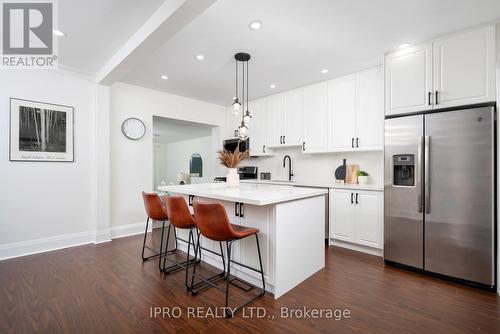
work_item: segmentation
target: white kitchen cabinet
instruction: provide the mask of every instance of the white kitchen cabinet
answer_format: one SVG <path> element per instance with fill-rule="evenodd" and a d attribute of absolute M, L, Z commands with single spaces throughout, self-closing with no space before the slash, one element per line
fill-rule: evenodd
<path fill-rule="evenodd" d="M 354 142 L 356 135 L 355 131 L 356 127 L 356 75 L 352 74 L 334 79 L 328 82 L 328 122 L 329 126 L 328 131 L 328 149 L 333 150 L 339 150 L 346 151 L 354 149 Z"/>
<path fill-rule="evenodd" d="M 268 116 L 267 139 L 267 147 L 273 147 L 278 146 L 282 144 L 282 138 L 284 129 L 283 122 L 283 94 L 277 94 L 268 97 Z"/>
<path fill-rule="evenodd" d="M 428 43 L 407 48 L 385 56 L 385 83 L 386 115 L 400 114 L 426 110 L 432 108 L 432 96 L 430 96 L 432 89 L 432 43 Z"/>
<path fill-rule="evenodd" d="M 330 223 L 330 238 L 341 241 L 377 249 L 381 249 L 383 244 L 383 192 L 377 191 L 361 191 L 354 189 L 332 189 L 330 197 L 330 212 L 331 216 Z"/>
<path fill-rule="evenodd" d="M 303 116 L 303 89 L 301 88 L 289 91 L 284 94 L 283 122 L 284 126 L 283 137 L 282 143 L 285 145 L 302 145 L 303 137 L 303 128 L 302 124 Z"/>
<path fill-rule="evenodd" d="M 495 26 L 491 26 L 437 40 L 433 44 L 434 90 L 434 107 L 439 108 L 495 101 Z"/>
<path fill-rule="evenodd" d="M 330 230 L 331 238 L 349 242 L 355 242 L 355 228 L 354 224 L 355 220 L 354 199 L 353 191 L 349 190 L 334 190 L 330 198 L 330 208 L 332 216 L 331 223 L 332 221 L 332 227 Z"/>
<path fill-rule="evenodd" d="M 356 216 L 355 221 L 356 239 L 356 243 L 367 246 L 377 248 L 382 248 L 383 205 L 382 204 L 382 197 L 380 192 L 356 192 L 355 197 L 355 206 Z"/>
<path fill-rule="evenodd" d="M 328 89 L 326 81 L 321 83 L 304 87 L 304 102 L 303 125 L 303 151 L 309 153 L 325 151 L 327 147 L 328 108 Z"/>
<path fill-rule="evenodd" d="M 496 38 L 495 26 L 487 26 L 434 40 L 430 42 L 394 52 L 385 56 L 385 95 L 386 115 L 402 114 L 421 111 L 487 102 L 492 102 L 496 100 L 495 66 L 496 48 L 495 44 Z"/>
<path fill-rule="evenodd" d="M 267 138 L 268 114 L 267 116 L 268 106 L 268 102 L 267 98 L 255 100 L 250 102 L 249 107 L 252 117 L 249 126 L 249 138 L 250 152 L 251 156 L 258 156 L 267 155 L 268 150 L 266 150 Z"/>
<path fill-rule="evenodd" d="M 376 67 L 356 73 L 356 108 L 355 143 L 356 149 L 365 150 L 379 150 L 383 149 L 384 127 L 383 88 L 383 72 L 382 67 Z"/>

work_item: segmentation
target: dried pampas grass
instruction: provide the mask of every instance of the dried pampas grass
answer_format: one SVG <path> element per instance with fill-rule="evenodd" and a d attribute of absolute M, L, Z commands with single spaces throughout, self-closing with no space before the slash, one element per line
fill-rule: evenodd
<path fill-rule="evenodd" d="M 243 151 L 245 152 L 240 152 L 238 146 L 235 151 L 231 152 L 227 150 L 220 150 L 216 153 L 218 153 L 218 159 L 220 160 L 220 164 L 228 168 L 237 168 L 241 162 L 243 160 L 249 157 L 249 150 Z"/>

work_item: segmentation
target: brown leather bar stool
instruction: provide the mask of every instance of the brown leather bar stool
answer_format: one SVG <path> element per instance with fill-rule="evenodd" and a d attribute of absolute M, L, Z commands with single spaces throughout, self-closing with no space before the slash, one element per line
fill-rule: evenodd
<path fill-rule="evenodd" d="M 166 246 L 167 250 L 172 226 L 174 230 L 175 240 L 180 239 L 188 244 L 186 261 L 178 262 L 170 259 L 166 256 L 164 257 L 163 262 L 162 270 L 165 275 L 180 270 L 185 269 L 186 272 L 185 277 L 185 285 L 187 290 L 191 289 L 188 284 L 188 267 L 194 263 L 196 257 L 191 259 L 190 258 L 191 241 L 193 246 L 195 255 L 199 249 L 195 245 L 193 230 L 196 230 L 196 224 L 194 218 L 191 214 L 184 198 L 180 196 L 165 196 L 164 200 L 166 204 L 170 223 L 168 227 Z M 189 233 L 188 240 L 183 240 L 177 237 L 176 229 L 188 229 Z M 166 267 L 166 261 L 173 263 L 173 265 Z"/>
<path fill-rule="evenodd" d="M 167 247 L 163 253 L 163 241 L 165 224 L 168 219 L 167 209 L 163 204 L 158 194 L 156 193 L 147 193 L 143 191 L 142 195 L 146 212 L 148 216 L 144 236 L 142 251 L 142 257 L 143 261 L 147 261 L 156 257 L 159 257 L 159 264 L 158 264 L 160 271 L 162 270 L 161 265 L 161 261 L 162 255 L 165 255 L 169 252 Z M 150 219 L 157 221 L 162 221 L 162 227 L 160 243 L 160 250 L 158 251 L 146 245 L 146 241 L 149 223 Z M 144 255 L 145 247 L 154 253 L 154 254 L 150 256 L 146 257 Z M 176 247 L 173 251 L 177 250 L 177 244 Z"/>
<path fill-rule="evenodd" d="M 227 213 L 224 207 L 221 203 L 205 203 L 195 202 L 194 205 L 195 218 L 199 232 L 197 238 L 196 247 L 199 247 L 200 239 L 200 234 L 213 241 L 226 242 L 228 263 L 227 267 L 226 284 L 226 289 L 220 288 L 213 282 L 208 279 L 196 275 L 196 260 L 193 269 L 191 287 L 191 291 L 193 295 L 200 291 L 195 290 L 194 279 L 197 278 L 208 285 L 216 288 L 225 293 L 225 313 L 226 317 L 232 317 L 235 313 L 265 294 L 265 282 L 258 236 L 259 230 L 255 228 L 247 227 L 230 223 Z M 262 282 L 262 291 L 256 296 L 252 298 L 230 311 L 228 307 L 229 296 L 230 272 L 231 262 L 261 274 Z M 252 235 L 255 236 L 257 246 L 260 268 L 259 270 L 235 261 L 231 259 L 231 252 L 232 244 L 237 241 Z"/>

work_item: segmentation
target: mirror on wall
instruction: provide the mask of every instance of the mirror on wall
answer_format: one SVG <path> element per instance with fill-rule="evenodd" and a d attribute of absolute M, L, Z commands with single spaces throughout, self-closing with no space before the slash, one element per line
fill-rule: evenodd
<path fill-rule="evenodd" d="M 199 177 L 203 177 L 203 164 L 201 155 L 197 153 L 195 153 L 191 155 L 189 168 L 190 170 L 190 174 L 193 175 L 193 174 L 198 176 Z"/>

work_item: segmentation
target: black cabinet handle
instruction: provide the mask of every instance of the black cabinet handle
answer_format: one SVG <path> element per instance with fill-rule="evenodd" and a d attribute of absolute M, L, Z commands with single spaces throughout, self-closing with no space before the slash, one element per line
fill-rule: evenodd
<path fill-rule="evenodd" d="M 285 144 L 285 134 L 283 137 L 283 144 Z"/>
<path fill-rule="evenodd" d="M 355 203 L 353 201 L 353 193 L 351 193 L 351 204 Z"/>
<path fill-rule="evenodd" d="M 238 209 L 239 207 L 239 203 L 235 202 L 235 216 L 238 217 L 240 216 Z"/>
<path fill-rule="evenodd" d="M 354 138 L 351 138 L 351 145 L 353 149 L 354 147 Z"/>
<path fill-rule="evenodd" d="M 428 94 L 428 104 L 429 106 L 432 105 L 431 98 L 432 93 L 429 91 Z"/>
<path fill-rule="evenodd" d="M 240 217 L 244 217 L 244 203 L 239 203 L 239 215 Z"/>
<path fill-rule="evenodd" d="M 262 150 L 264 154 L 265 152 L 265 145 L 263 145 L 263 150 Z"/>
<path fill-rule="evenodd" d="M 435 91 L 435 105 L 438 105 L 438 91 Z"/>
<path fill-rule="evenodd" d="M 189 206 L 193 207 L 191 206 L 193 206 L 193 202 L 194 196 L 193 195 L 189 195 L 188 198 L 188 202 Z"/>
<path fill-rule="evenodd" d="M 359 148 L 359 139 L 357 136 L 356 141 L 356 147 Z"/>
<path fill-rule="evenodd" d="M 355 203 L 358 204 L 359 204 L 358 199 L 358 195 L 360 194 L 356 193 L 356 198 Z"/>
<path fill-rule="evenodd" d="M 304 141 L 302 147 L 303 151 L 305 151 L 305 143 Z"/>

